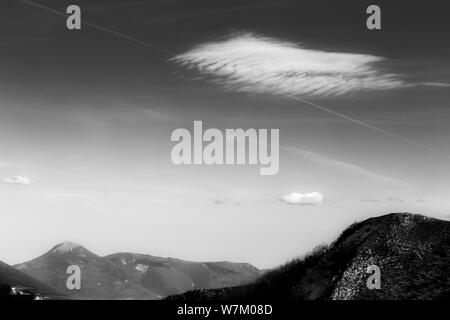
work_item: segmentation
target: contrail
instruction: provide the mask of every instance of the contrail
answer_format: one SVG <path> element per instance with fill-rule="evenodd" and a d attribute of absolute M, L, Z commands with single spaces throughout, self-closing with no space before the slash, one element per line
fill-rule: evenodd
<path fill-rule="evenodd" d="M 307 104 L 325 112 L 332 114 L 336 116 L 372 130 L 414 146 L 421 149 L 446 158 L 450 158 L 450 154 L 445 153 L 426 146 L 383 129 L 374 126 L 367 123 L 317 104 L 301 98 L 288 94 L 284 94 L 282 95 L 293 100 Z M 121 38 L 144 46 L 158 51 L 162 53 L 168 54 L 174 57 L 178 55 L 176 52 L 156 46 L 122 33 L 99 25 L 85 20 L 83 20 L 83 24 L 113 35 L 117 36 Z M 34 3 L 29 0 L 17 0 L 23 3 L 46 11 L 67 18 L 67 14 L 43 5 Z M 425 85 L 439 85 L 446 86 L 449 84 L 423 83 Z"/>
<path fill-rule="evenodd" d="M 447 154 L 418 143 L 412 140 L 403 137 L 380 128 L 374 126 L 367 123 L 346 115 L 322 106 L 301 98 L 287 94 L 283 95 L 289 98 L 309 105 L 326 112 L 360 125 L 388 136 L 415 146 L 422 149 L 444 157 L 450 158 L 450 154 Z"/>
<path fill-rule="evenodd" d="M 127 40 L 144 46 L 158 51 L 163 53 L 175 56 L 178 54 L 174 52 L 154 45 L 153 45 L 130 36 L 105 27 L 99 25 L 85 20 L 83 20 L 83 24 L 102 31 L 122 38 Z M 58 15 L 67 18 L 67 14 L 51 8 L 43 5 L 34 3 L 29 0 L 17 0 L 23 3 Z"/>

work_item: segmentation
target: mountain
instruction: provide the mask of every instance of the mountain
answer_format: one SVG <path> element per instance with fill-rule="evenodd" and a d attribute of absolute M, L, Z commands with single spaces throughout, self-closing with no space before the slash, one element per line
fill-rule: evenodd
<path fill-rule="evenodd" d="M 211 290 L 193 290 L 181 295 L 167 297 L 172 300 L 249 300 L 253 299 L 268 300 L 302 300 L 327 299 L 348 300 L 371 299 L 450 299 L 450 222 L 406 213 L 397 213 L 369 219 L 352 225 L 345 230 L 334 243 L 317 248 L 312 253 L 269 272 L 251 284 L 236 287 Z M 366 268 L 372 265 L 379 266 L 381 276 L 381 289 L 368 289 L 367 282 L 371 275 Z"/>
<path fill-rule="evenodd" d="M 66 297 L 51 287 L 27 275 L 0 261 L 0 300 L 30 300 L 53 299 L 66 299 Z"/>
<path fill-rule="evenodd" d="M 252 281 L 261 275 L 261 271 L 249 264 L 224 262 L 192 262 L 169 258 L 163 258 L 140 254 L 130 253 L 118 253 L 103 257 L 98 256 L 82 246 L 75 243 L 66 241 L 55 246 L 49 251 L 36 259 L 15 266 L 15 268 L 55 288 L 73 298 L 80 299 L 159 299 L 168 295 L 179 294 L 192 289 L 202 288 L 206 289 L 233 286 Z M 66 283 L 69 276 L 66 272 L 69 265 L 78 265 L 81 270 L 81 289 L 67 290 Z"/>
<path fill-rule="evenodd" d="M 43 255 L 33 260 L 14 266 L 19 270 L 57 289 L 73 298 L 82 299 L 124 299 L 128 298 L 139 299 L 155 299 L 159 297 L 152 292 L 142 287 L 133 281 L 128 282 L 128 274 L 122 268 L 101 257 L 96 255 L 80 245 L 72 242 L 66 241 L 55 246 L 49 251 Z M 81 271 L 81 290 L 69 290 L 65 284 L 70 274 L 66 273 L 67 269 L 70 265 L 76 265 L 80 267 Z"/>
<path fill-rule="evenodd" d="M 166 296 L 172 294 L 185 292 L 189 290 L 201 288 L 216 288 L 234 286 L 253 280 L 260 276 L 261 272 L 252 265 L 244 263 L 216 262 L 208 262 L 202 263 L 185 261 L 177 259 L 156 257 L 148 255 L 125 253 L 119 253 L 104 257 L 116 265 L 120 264 L 135 281 L 139 282 L 142 286 L 151 290 L 159 296 Z"/>

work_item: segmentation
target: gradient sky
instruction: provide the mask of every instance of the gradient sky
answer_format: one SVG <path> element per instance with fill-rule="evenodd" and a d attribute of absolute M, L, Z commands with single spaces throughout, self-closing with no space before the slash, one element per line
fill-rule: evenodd
<path fill-rule="evenodd" d="M 380 74 L 393 74 L 403 85 L 386 89 L 377 89 L 357 90 L 345 95 L 321 95 L 297 96 L 414 142 L 419 146 L 400 140 L 267 90 L 239 92 L 230 79 L 200 72 L 195 64 L 182 64 L 172 60 L 174 56 L 85 24 L 80 31 L 67 31 L 64 17 L 18 0 L 2 0 L 0 6 L 0 179 L 0 259 L 11 264 L 30 260 L 64 239 L 78 242 L 99 255 L 127 251 L 199 261 L 222 260 L 249 262 L 261 268 L 273 267 L 311 250 L 314 246 L 333 240 L 343 228 L 356 220 L 397 211 L 408 211 L 448 219 L 450 212 L 450 102 L 450 22 L 443 1 L 427 1 L 426 5 L 407 1 L 376 1 L 382 10 L 382 31 L 368 31 L 365 26 L 367 1 L 235 0 L 77 0 L 84 20 L 180 55 L 191 53 L 201 44 L 205 48 L 241 37 L 266 41 L 255 58 L 260 67 L 267 68 L 264 52 L 267 44 L 281 45 L 285 43 L 316 52 L 346 53 L 385 58 L 372 69 Z M 202 120 L 204 128 L 280 128 L 280 172 L 274 176 L 259 176 L 259 166 L 174 166 L 170 160 L 171 132 L 178 128 L 193 129 L 193 120 Z M 294 192 L 302 193 L 319 192 L 325 197 L 323 203 L 311 206 L 292 205 L 281 201 L 281 197 Z M 75 1 L 51 0 L 32 1 L 61 12 Z M 239 67 L 239 56 L 230 55 L 220 46 L 218 52 L 219 58 L 230 58 Z"/>

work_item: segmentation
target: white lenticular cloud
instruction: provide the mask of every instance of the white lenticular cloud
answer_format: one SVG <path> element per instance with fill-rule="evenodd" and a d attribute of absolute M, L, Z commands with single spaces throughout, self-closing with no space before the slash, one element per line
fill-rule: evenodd
<path fill-rule="evenodd" d="M 16 176 L 12 177 L 8 177 L 3 179 L 3 182 L 7 184 L 24 185 L 30 185 L 34 182 L 29 178 L 24 176 Z"/>
<path fill-rule="evenodd" d="M 183 54 L 177 56 L 172 60 L 190 69 L 194 69 L 206 76 L 210 76 L 228 89 L 235 91 L 254 93 L 288 94 L 315 97 L 340 96 L 362 90 L 382 90 L 396 88 L 404 86 L 404 82 L 395 74 L 385 73 L 377 67 L 385 58 L 370 55 L 330 52 L 308 49 L 294 43 L 280 41 L 276 39 L 257 36 L 253 34 L 246 33 L 224 41 L 202 44 Z"/>
<path fill-rule="evenodd" d="M 303 194 L 294 192 L 286 195 L 281 198 L 281 200 L 289 204 L 298 205 L 317 205 L 322 203 L 324 199 L 324 196 L 318 192 L 314 192 Z"/>

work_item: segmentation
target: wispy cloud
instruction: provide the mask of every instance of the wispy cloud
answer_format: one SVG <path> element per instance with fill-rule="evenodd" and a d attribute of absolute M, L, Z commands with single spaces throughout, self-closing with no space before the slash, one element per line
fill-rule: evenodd
<path fill-rule="evenodd" d="M 5 184 L 24 185 L 30 185 L 34 182 L 29 178 L 24 176 L 16 176 L 12 177 L 8 177 L 3 179 L 3 181 Z"/>
<path fill-rule="evenodd" d="M 322 203 L 324 199 L 324 197 L 321 193 L 317 192 L 313 192 L 304 194 L 303 194 L 295 192 L 288 194 L 281 197 L 281 200 L 289 204 L 296 205 L 317 205 Z"/>
<path fill-rule="evenodd" d="M 11 165 L 11 163 L 10 162 L 6 162 L 0 161 L 0 169 L 2 167 L 6 167 Z"/>
<path fill-rule="evenodd" d="M 92 200 L 96 198 L 92 195 L 80 193 L 60 192 L 36 192 L 31 194 L 33 195 L 40 198 L 52 201 L 64 201 L 72 199 L 81 200 Z"/>
<path fill-rule="evenodd" d="M 299 95 L 311 97 L 339 96 L 362 90 L 383 90 L 401 87 L 406 84 L 395 74 L 383 72 L 378 66 L 385 58 L 370 55 L 346 53 L 328 52 L 309 49 L 301 45 L 276 39 L 258 36 L 250 33 L 244 33 L 227 40 L 223 41 L 202 44 L 185 53 L 176 56 L 172 60 L 191 69 L 195 69 L 207 76 L 212 76 L 214 80 L 220 83 L 229 89 L 240 92 L 286 94 Z"/>
<path fill-rule="evenodd" d="M 428 86 L 443 87 L 450 87 L 450 83 L 436 82 L 424 82 L 420 84 L 423 85 Z"/>
<path fill-rule="evenodd" d="M 397 197 L 388 197 L 386 200 L 386 201 L 391 202 L 401 202 L 401 203 L 405 201 Z"/>
<path fill-rule="evenodd" d="M 294 147 L 280 146 L 280 149 L 288 152 L 296 156 L 300 157 L 313 163 L 335 169 L 345 173 L 353 174 L 358 176 L 365 177 L 377 182 L 384 183 L 392 185 L 392 184 L 404 187 L 412 188 L 414 187 L 406 182 L 390 177 L 379 174 L 368 170 L 356 165 L 339 160 L 334 159 L 321 154 L 309 151 Z"/>

